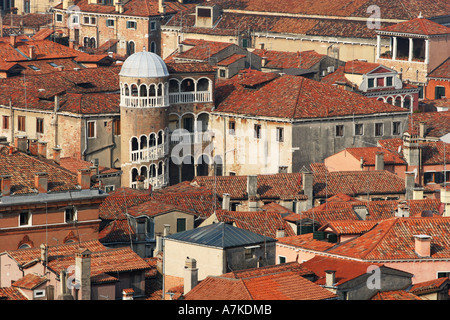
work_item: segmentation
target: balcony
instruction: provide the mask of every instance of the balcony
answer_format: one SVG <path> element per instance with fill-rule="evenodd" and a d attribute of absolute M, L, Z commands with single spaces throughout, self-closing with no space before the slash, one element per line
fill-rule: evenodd
<path fill-rule="evenodd" d="M 208 102 L 212 102 L 212 95 L 210 91 L 199 91 L 197 92 L 187 92 L 169 93 L 169 103 L 172 104 L 183 104 L 187 103 Z"/>

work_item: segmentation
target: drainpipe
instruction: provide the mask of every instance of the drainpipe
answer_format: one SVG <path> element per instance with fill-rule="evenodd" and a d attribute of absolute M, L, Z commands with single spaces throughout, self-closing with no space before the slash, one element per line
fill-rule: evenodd
<path fill-rule="evenodd" d="M 88 133 L 87 118 L 85 118 L 84 121 L 85 131 L 84 129 L 85 133 L 85 143 L 84 150 L 82 152 L 82 159 L 86 161 L 85 156 L 88 146 Z"/>

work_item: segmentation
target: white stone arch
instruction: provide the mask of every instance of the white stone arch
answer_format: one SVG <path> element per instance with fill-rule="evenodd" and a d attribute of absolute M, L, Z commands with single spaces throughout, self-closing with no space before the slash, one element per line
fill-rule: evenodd
<path fill-rule="evenodd" d="M 175 78 L 170 78 L 168 82 L 168 86 L 169 94 L 177 94 L 180 92 L 181 88 L 181 81 Z"/>
<path fill-rule="evenodd" d="M 151 180 L 151 178 L 156 178 L 157 176 L 157 165 L 154 163 L 152 163 L 149 165 L 148 176 Z"/>
<path fill-rule="evenodd" d="M 137 181 L 136 177 L 139 175 L 139 171 L 138 168 L 134 167 L 130 169 L 130 183 L 131 187 L 135 188 L 137 185 Z"/>
<path fill-rule="evenodd" d="M 409 94 L 405 94 L 405 97 L 404 95 L 403 100 L 402 107 L 406 108 L 410 109 L 408 108 L 413 108 L 414 99 L 413 95 Z M 409 106 L 405 106 L 405 102 L 407 101 L 407 98 L 409 98 Z"/>
<path fill-rule="evenodd" d="M 385 97 L 381 97 L 381 96 L 377 98 L 377 102 L 378 101 L 386 102 L 386 101 Z"/>
<path fill-rule="evenodd" d="M 393 105 L 400 107 L 403 107 L 403 99 L 404 99 L 402 95 L 396 95 L 394 99 L 394 101 Z M 397 105 L 397 101 L 399 101 L 399 105 Z"/>
<path fill-rule="evenodd" d="M 157 95 L 157 85 L 154 83 L 152 83 L 148 85 L 148 96 L 151 97 L 156 97 Z"/>
<path fill-rule="evenodd" d="M 148 146 L 148 139 L 147 135 L 143 134 L 142 133 L 139 137 L 139 149 L 142 150 L 146 149 Z M 145 139 L 144 143 L 143 140 L 143 139 Z"/>
<path fill-rule="evenodd" d="M 157 134 L 155 132 L 151 132 L 148 137 L 148 144 L 150 148 L 158 146 L 157 145 Z M 154 143 L 152 142 L 153 140 L 154 142 Z"/>
<path fill-rule="evenodd" d="M 157 143 L 158 147 L 160 145 L 164 145 L 165 138 L 165 134 L 164 130 L 160 129 L 157 133 Z"/>
<path fill-rule="evenodd" d="M 124 96 L 125 96 L 129 97 L 130 95 L 130 88 L 128 83 L 123 83 L 124 93 L 123 91 Z"/>
<path fill-rule="evenodd" d="M 134 97 L 138 97 L 139 95 L 139 85 L 136 83 L 132 83 L 130 86 L 130 96 Z"/>
<path fill-rule="evenodd" d="M 212 87 L 212 82 L 210 78 L 206 77 L 202 77 L 198 79 L 197 79 L 195 83 L 196 91 L 211 91 Z M 203 89 L 204 82 L 205 82 L 205 80 L 207 85 L 206 90 L 199 90 L 202 89 Z M 199 83 L 201 87 L 199 88 Z"/>
<path fill-rule="evenodd" d="M 180 84 L 180 92 L 195 92 L 196 85 L 196 81 L 194 78 L 190 77 L 185 77 L 187 78 L 183 78 Z"/>
<path fill-rule="evenodd" d="M 148 97 L 148 88 L 147 84 L 143 83 L 141 85 L 140 83 L 138 90 L 139 90 L 138 95 L 139 93 L 139 97 L 146 97 L 144 98 Z"/>
<path fill-rule="evenodd" d="M 139 138 L 135 136 L 132 136 L 129 141 L 130 151 L 134 151 L 139 150 Z M 134 138 L 136 141 L 137 147 L 135 150 L 133 147 L 133 142 Z"/>
<path fill-rule="evenodd" d="M 394 105 L 395 101 L 395 100 L 394 96 L 390 95 L 386 97 L 386 103 L 390 103 L 390 104 Z M 391 98 L 392 102 L 389 102 L 389 101 Z"/>
<path fill-rule="evenodd" d="M 159 176 L 164 175 L 164 171 L 165 167 L 164 161 L 160 160 L 159 162 L 158 160 L 157 169 L 157 176 Z"/>

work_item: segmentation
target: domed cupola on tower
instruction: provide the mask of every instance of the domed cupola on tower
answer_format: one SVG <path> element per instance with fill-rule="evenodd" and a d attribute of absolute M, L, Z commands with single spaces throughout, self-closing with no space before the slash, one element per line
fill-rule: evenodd
<path fill-rule="evenodd" d="M 149 52 L 145 51 L 134 53 L 125 60 L 119 73 L 120 81 L 121 143 L 122 185 L 128 187 L 138 188 L 151 186 L 157 188 L 167 185 L 168 181 L 168 155 L 169 151 L 168 136 L 168 124 L 169 88 L 168 81 L 169 73 L 164 60 L 155 53 Z"/>

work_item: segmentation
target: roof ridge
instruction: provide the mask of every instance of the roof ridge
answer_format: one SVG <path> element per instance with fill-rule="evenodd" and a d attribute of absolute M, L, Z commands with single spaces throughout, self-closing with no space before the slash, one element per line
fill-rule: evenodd
<path fill-rule="evenodd" d="M 391 224 L 378 241 L 374 242 L 374 243 L 368 251 L 364 256 L 364 258 L 368 256 L 377 246 L 387 235 L 393 227 L 398 221 L 398 219 L 396 218 L 390 218 L 392 219 L 388 219 L 381 222 L 374 228 L 369 231 L 371 231 L 375 230 L 381 224 L 386 223 L 387 225 L 390 221 Z"/>

